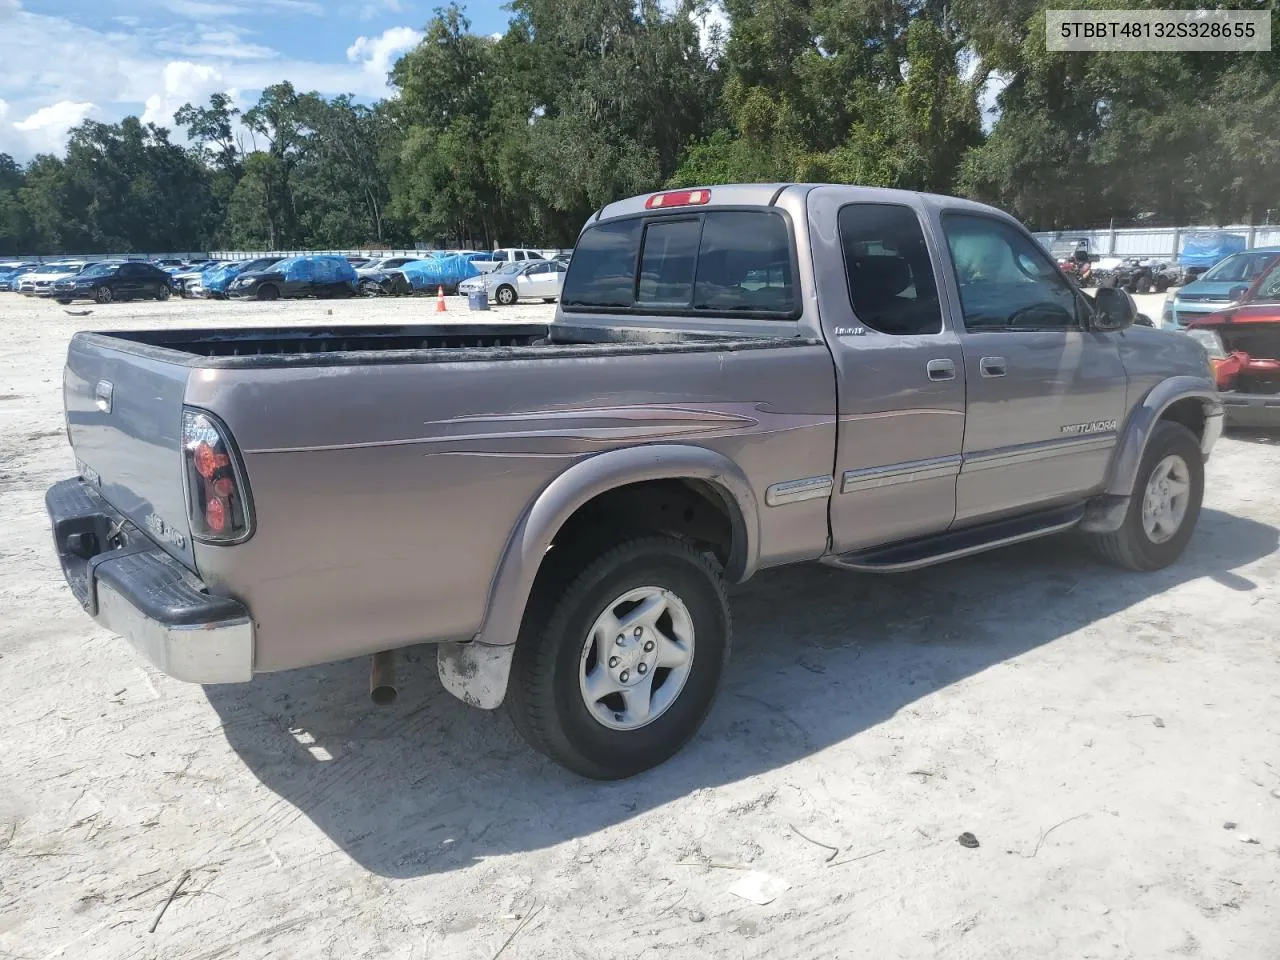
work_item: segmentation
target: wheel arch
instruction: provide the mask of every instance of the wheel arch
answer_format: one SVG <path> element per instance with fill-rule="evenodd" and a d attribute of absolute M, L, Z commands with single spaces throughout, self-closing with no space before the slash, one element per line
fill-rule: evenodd
<path fill-rule="evenodd" d="M 725 561 L 726 580 L 738 583 L 752 575 L 758 563 L 759 537 L 758 505 L 748 480 L 739 467 L 723 455 L 706 448 L 680 444 L 653 444 L 625 448 L 592 456 L 573 465 L 545 487 L 522 514 L 513 531 L 490 585 L 484 618 L 474 640 L 489 645 L 514 644 L 537 575 L 552 544 L 590 505 L 627 488 L 654 482 L 675 481 L 694 485 L 690 490 L 691 495 L 717 498 L 731 529 Z"/>
<path fill-rule="evenodd" d="M 1112 459 L 1106 491 L 1106 495 L 1125 497 L 1131 496 L 1146 446 L 1157 424 L 1163 421 L 1176 422 L 1188 428 L 1199 440 L 1202 452 L 1206 459 L 1222 431 L 1223 407 L 1214 385 L 1208 378 L 1189 376 L 1175 376 L 1157 383 L 1131 411 L 1125 423 Z"/>

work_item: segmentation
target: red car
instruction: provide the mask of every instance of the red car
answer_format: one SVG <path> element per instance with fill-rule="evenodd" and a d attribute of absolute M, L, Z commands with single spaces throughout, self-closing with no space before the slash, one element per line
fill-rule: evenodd
<path fill-rule="evenodd" d="M 1280 258 L 1276 258 L 1259 276 L 1231 308 L 1208 315 L 1189 324 L 1186 333 L 1201 342 L 1208 350 L 1229 423 L 1258 426 L 1280 426 Z"/>

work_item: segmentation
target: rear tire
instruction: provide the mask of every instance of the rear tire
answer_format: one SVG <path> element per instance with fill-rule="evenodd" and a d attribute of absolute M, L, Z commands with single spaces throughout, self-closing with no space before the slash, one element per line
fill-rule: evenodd
<path fill-rule="evenodd" d="M 1143 456 L 1125 518 L 1120 528 L 1112 533 L 1094 535 L 1092 539 L 1095 548 L 1105 560 L 1118 567 L 1143 572 L 1158 570 L 1173 564 L 1184 551 L 1194 531 L 1201 509 L 1204 484 L 1204 462 L 1199 442 L 1192 432 L 1180 424 L 1162 420 L 1156 425 Z M 1186 490 L 1183 502 L 1169 492 L 1184 486 Z"/>
<path fill-rule="evenodd" d="M 673 756 L 699 729 L 714 700 L 730 651 L 730 617 L 720 573 L 708 559 L 683 542 L 666 536 L 641 536 L 600 552 L 576 551 L 560 561 L 547 557 L 553 569 L 539 577 L 516 646 L 505 705 L 518 731 L 531 746 L 583 777 L 606 780 L 626 778 L 653 767 Z"/>
<path fill-rule="evenodd" d="M 278 299 L 280 294 L 278 288 L 271 284 L 265 284 L 259 288 L 256 295 L 256 299 L 263 301 L 273 301 Z"/>
<path fill-rule="evenodd" d="M 167 301 L 170 298 L 171 292 L 168 286 L 160 286 L 157 290 L 156 299 L 161 302 Z"/>

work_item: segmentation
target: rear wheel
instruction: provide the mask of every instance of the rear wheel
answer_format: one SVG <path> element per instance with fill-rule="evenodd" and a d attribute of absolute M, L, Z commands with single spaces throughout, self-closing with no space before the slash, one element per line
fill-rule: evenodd
<path fill-rule="evenodd" d="M 1201 508 L 1204 482 L 1203 458 L 1199 442 L 1193 433 L 1180 424 L 1163 421 L 1156 425 L 1143 457 L 1125 518 L 1119 530 L 1094 537 L 1095 546 L 1104 558 L 1115 565 L 1137 571 L 1153 571 L 1169 566 L 1182 554 L 1194 531 Z"/>
<path fill-rule="evenodd" d="M 1150 292 L 1152 288 L 1152 280 L 1148 277 L 1144 276 L 1137 280 L 1135 284 L 1135 292 L 1139 294 L 1146 294 Z"/>
<path fill-rule="evenodd" d="M 587 565 L 561 564 L 564 573 L 540 577 L 517 643 L 506 704 L 516 728 L 532 746 L 576 773 L 595 779 L 619 779 L 642 772 L 670 758 L 696 733 L 709 711 L 727 661 L 730 644 L 730 616 L 718 569 L 705 557 L 682 541 L 662 536 L 642 536 L 606 550 L 576 553 Z"/>
<path fill-rule="evenodd" d="M 109 304 L 114 298 L 113 292 L 111 287 L 105 285 L 98 288 L 95 292 L 95 299 L 98 304 Z"/>
<path fill-rule="evenodd" d="M 502 285 L 497 290 L 495 294 L 495 298 L 499 304 L 506 306 L 516 304 L 518 297 L 516 290 L 512 287 L 508 285 Z"/>
<path fill-rule="evenodd" d="M 156 295 L 156 299 L 162 302 L 167 301 L 170 297 L 171 293 L 170 288 L 166 285 L 161 285 L 157 288 Z"/>
<path fill-rule="evenodd" d="M 271 284 L 264 284 L 257 290 L 256 299 L 263 301 L 273 301 L 279 299 L 279 289 L 275 286 Z"/>

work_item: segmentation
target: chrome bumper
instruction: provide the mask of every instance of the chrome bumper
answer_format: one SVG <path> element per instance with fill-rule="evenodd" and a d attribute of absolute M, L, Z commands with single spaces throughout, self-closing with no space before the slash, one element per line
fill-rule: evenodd
<path fill-rule="evenodd" d="M 204 684 L 250 681 L 253 673 L 254 627 L 248 611 L 234 599 L 211 595 L 197 576 L 173 559 L 107 503 L 94 488 L 77 477 L 54 484 L 46 493 L 46 504 L 64 577 L 80 604 L 100 625 L 128 640 L 140 654 L 160 670 L 178 680 Z"/>

